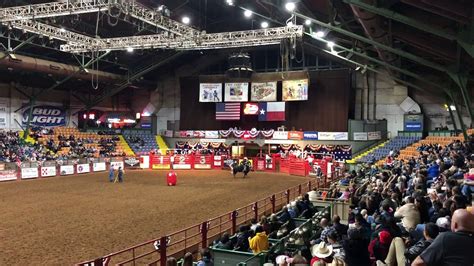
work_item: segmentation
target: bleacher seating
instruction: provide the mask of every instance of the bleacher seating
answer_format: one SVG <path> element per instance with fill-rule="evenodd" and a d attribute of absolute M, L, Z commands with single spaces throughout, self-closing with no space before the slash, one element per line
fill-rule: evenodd
<path fill-rule="evenodd" d="M 130 147 L 136 155 L 140 155 L 147 154 L 151 151 L 159 148 L 154 135 L 153 136 L 150 132 L 144 131 L 136 131 L 128 132 L 130 131 L 125 131 L 124 130 L 123 135 Z M 133 138 L 137 138 L 141 141 L 135 142 L 131 141 Z"/>
<path fill-rule="evenodd" d="M 388 156 L 391 151 L 397 152 L 414 143 L 419 141 L 421 137 L 408 137 L 398 136 L 394 138 L 387 142 L 383 145 L 375 149 L 371 152 L 356 161 L 362 163 L 375 162 L 384 158 Z"/>
<path fill-rule="evenodd" d="M 399 159 L 406 160 L 410 159 L 410 158 L 418 156 L 420 152 L 418 148 L 423 145 L 428 145 L 439 144 L 443 147 L 447 145 L 456 140 L 463 141 L 464 139 L 462 135 L 458 136 L 449 137 L 433 136 L 429 136 L 422 140 L 409 146 L 404 149 L 400 151 Z"/>

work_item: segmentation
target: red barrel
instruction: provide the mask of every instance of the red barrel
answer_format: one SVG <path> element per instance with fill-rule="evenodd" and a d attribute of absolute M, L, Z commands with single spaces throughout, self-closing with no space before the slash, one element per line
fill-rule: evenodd
<path fill-rule="evenodd" d="M 167 185 L 170 186 L 175 186 L 177 182 L 177 176 L 175 172 L 169 172 L 167 175 Z"/>

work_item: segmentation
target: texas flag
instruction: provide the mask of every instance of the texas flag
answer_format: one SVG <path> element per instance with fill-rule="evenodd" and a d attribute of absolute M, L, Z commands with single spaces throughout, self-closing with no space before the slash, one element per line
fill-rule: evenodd
<path fill-rule="evenodd" d="M 258 120 L 261 121 L 285 121 L 285 102 L 261 102 L 263 103 L 259 103 L 259 113 Z"/>

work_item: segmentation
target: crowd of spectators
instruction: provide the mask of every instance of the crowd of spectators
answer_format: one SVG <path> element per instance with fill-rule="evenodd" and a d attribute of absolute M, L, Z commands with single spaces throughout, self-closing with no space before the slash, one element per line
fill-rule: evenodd
<path fill-rule="evenodd" d="M 0 161 L 5 162 L 12 162 L 17 163 L 26 161 L 29 162 L 41 162 L 47 160 L 51 160 L 55 159 L 55 155 L 49 150 L 45 147 L 41 145 L 37 144 L 28 143 L 23 140 L 19 134 L 19 132 L 9 131 L 0 131 Z"/>
<path fill-rule="evenodd" d="M 327 190 L 315 190 L 308 193 L 302 198 L 284 207 L 278 215 L 274 214 L 268 218 L 264 217 L 258 222 L 254 219 L 250 224 L 241 226 L 237 235 L 223 234 L 220 239 L 213 244 L 213 248 L 257 253 L 271 249 L 270 239 L 279 239 L 295 228 L 293 217 L 309 218 L 315 213 L 311 202 L 317 200 L 340 200 L 351 202 L 347 225 L 337 215 L 320 219 L 318 232 L 308 240 L 294 241 L 300 246 L 298 250 L 289 250 L 267 257 L 276 265 L 347 265 L 351 266 L 380 265 L 414 265 L 474 265 L 474 211 L 472 207 L 472 193 L 474 193 L 474 139 L 472 135 L 467 142 L 456 141 L 446 146 L 436 145 L 427 145 L 420 147 L 419 156 L 403 161 L 394 153 L 391 163 L 380 166 L 369 164 L 360 170 L 349 173 Z"/>

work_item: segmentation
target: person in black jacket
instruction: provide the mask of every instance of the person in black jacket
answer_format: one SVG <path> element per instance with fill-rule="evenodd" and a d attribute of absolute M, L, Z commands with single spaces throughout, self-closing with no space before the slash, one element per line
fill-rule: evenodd
<path fill-rule="evenodd" d="M 390 246 L 389 252 L 385 261 L 386 265 L 411 265 L 411 262 L 425 250 L 432 243 L 439 233 L 439 229 L 437 225 L 433 223 L 427 223 L 423 232 L 424 238 L 420 240 L 410 247 L 407 248 L 407 242 L 403 239 L 398 237 L 393 240 Z"/>
<path fill-rule="evenodd" d="M 345 255 L 345 261 L 348 266 L 353 266 L 370 265 L 370 260 L 369 253 L 367 247 L 369 243 L 368 239 L 364 238 L 362 232 L 358 229 L 348 229 L 348 239 L 343 242 L 343 247 Z"/>

